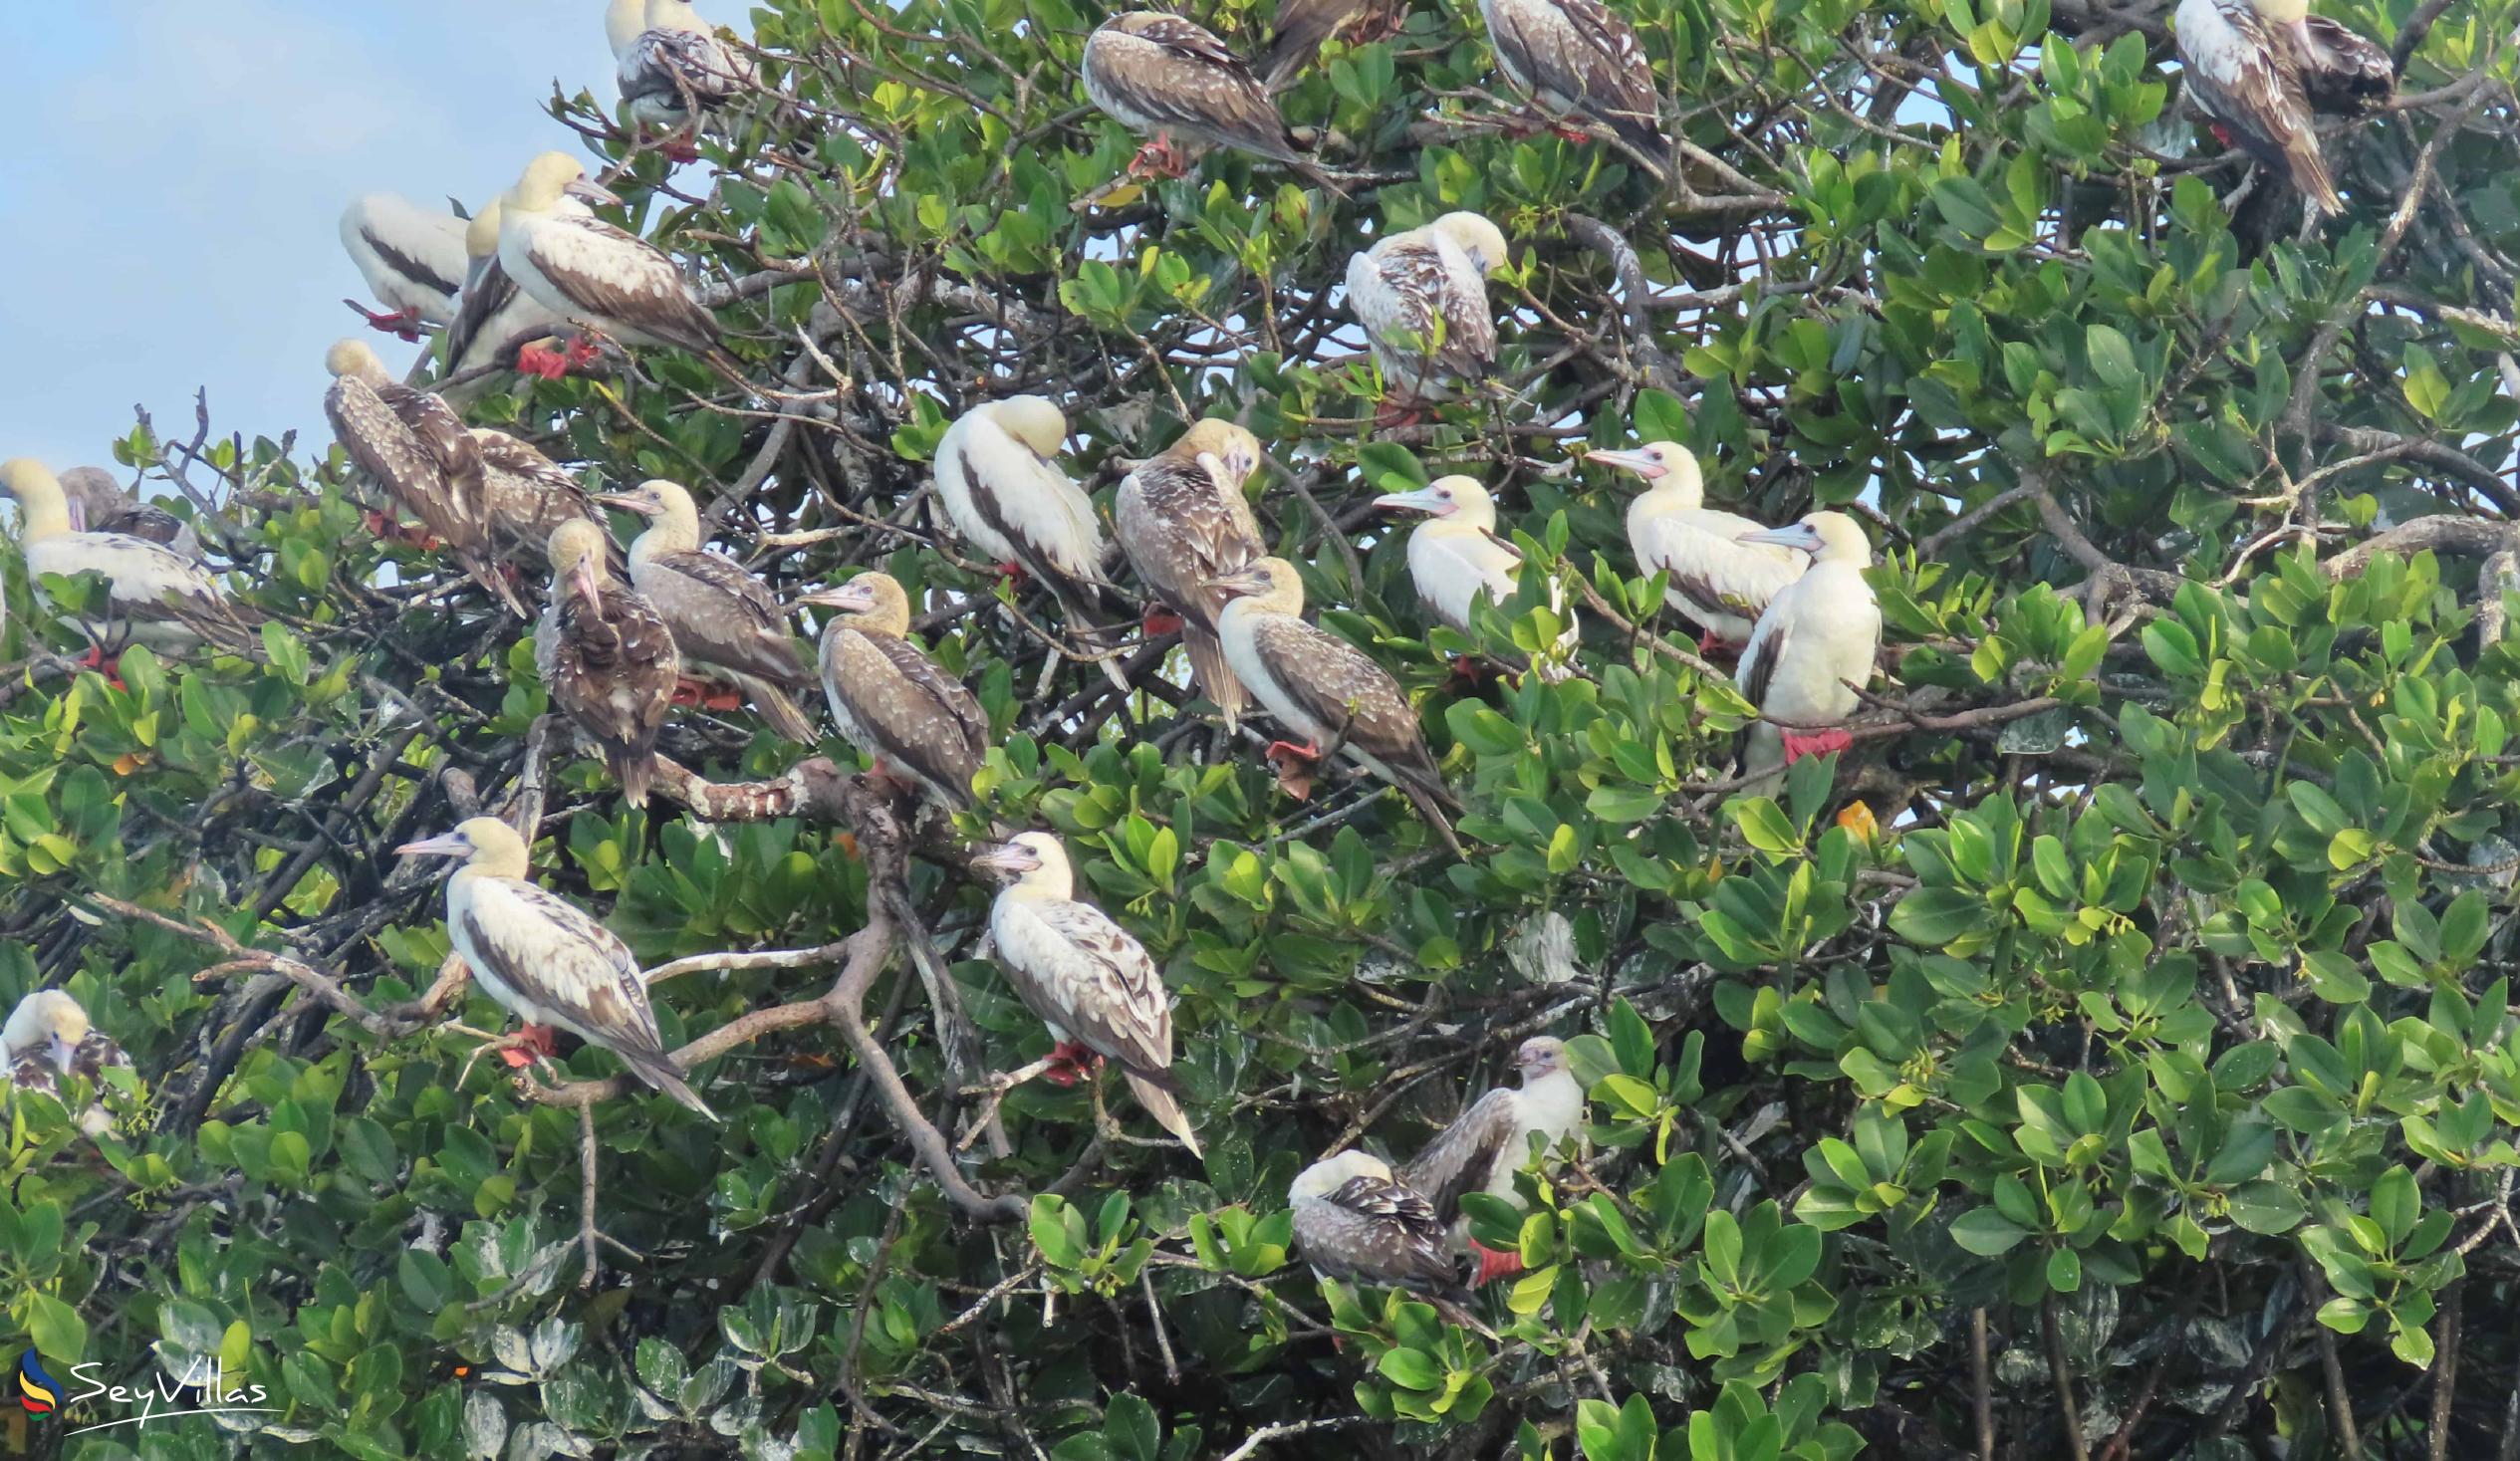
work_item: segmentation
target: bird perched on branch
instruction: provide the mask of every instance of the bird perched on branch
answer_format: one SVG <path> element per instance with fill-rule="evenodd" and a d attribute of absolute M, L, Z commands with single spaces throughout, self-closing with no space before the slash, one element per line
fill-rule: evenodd
<path fill-rule="evenodd" d="M 1406 19 L 1406 0 L 1280 0 L 1272 23 L 1270 40 L 1256 68 L 1270 94 L 1295 85 L 1329 39 L 1342 34 L 1350 44 L 1360 45 L 1397 33 Z"/>
<path fill-rule="evenodd" d="M 449 554 L 472 580 L 520 618 L 531 617 L 522 596 L 491 558 L 485 507 L 485 467 L 479 441 L 452 406 L 436 394 L 398 383 L 364 342 L 345 338 L 329 350 L 325 365 L 335 379 L 325 398 L 325 410 L 336 437 L 354 463 L 378 483 L 393 506 L 419 518 L 434 546 Z M 380 520 L 375 525 L 381 536 L 393 536 L 393 526 Z"/>
<path fill-rule="evenodd" d="M 698 152 L 686 133 L 711 114 L 719 112 L 757 85 L 757 69 L 748 55 L 723 43 L 688 0 L 611 0 L 606 21 L 608 41 L 616 57 L 618 90 L 633 121 L 668 133 L 667 154 L 675 161 L 695 161 Z"/>
<path fill-rule="evenodd" d="M 1765 718 L 1751 727 L 1742 762 L 1744 775 L 1759 779 L 1805 756 L 1843 751 L 1853 743 L 1849 732 L 1835 727 L 1855 713 L 1861 702 L 1857 689 L 1870 681 L 1879 652 L 1883 620 L 1879 601 L 1864 575 L 1874 558 L 1863 526 L 1847 514 L 1825 511 L 1809 514 L 1795 525 L 1746 535 L 1742 542 L 1775 544 L 1809 554 L 1813 564 L 1802 577 L 1779 592 L 1758 618 L 1735 675 L 1742 694 Z"/>
<path fill-rule="evenodd" d="M 202 554 L 191 524 L 160 508 L 126 491 L 110 472 L 92 465 L 69 468 L 58 475 L 71 507 L 74 530 L 119 534 L 156 543 L 197 561 Z"/>
<path fill-rule="evenodd" d="M 536 632 L 536 660 L 554 705 L 597 744 L 630 807 L 643 807 L 655 769 L 655 744 L 669 712 L 679 675 L 679 660 L 670 628 L 644 597 L 614 579 L 608 565 L 609 537 L 600 523 L 570 518 L 551 531 L 547 550 L 552 572 L 550 602 Z"/>
<path fill-rule="evenodd" d="M 2182 0 L 2175 14 L 2176 46 L 2189 95 L 2223 142 L 2238 144 L 2260 163 L 2286 177 L 2322 214 L 2340 213 L 2342 203 L 2315 128 L 2314 113 L 2361 117 L 2385 104 L 2395 91 L 2395 67 L 2388 51 L 2336 22 L 2309 14 L 2308 0 Z"/>
<path fill-rule="evenodd" d="M 865 573 L 834 589 L 803 596 L 797 602 L 840 610 L 822 629 L 819 657 L 820 675 L 835 725 L 849 742 L 874 760 L 878 774 L 893 780 L 904 777 L 948 809 L 965 810 L 973 804 L 972 778 L 980 770 L 991 742 L 989 718 L 969 689 L 907 640 L 910 602 L 900 585 L 886 574 Z"/>
<path fill-rule="evenodd" d="M 1367 330 L 1370 346 L 1386 383 L 1410 409 L 1385 413 L 1386 425 L 1414 417 L 1422 405 L 1451 398 L 1457 385 L 1484 380 L 1498 354 L 1496 328 L 1485 285 L 1486 278 L 1510 261 L 1507 241 L 1494 223 L 1475 212 L 1457 211 L 1443 215 L 1424 227 L 1390 234 L 1351 258 L 1346 279 L 1350 307 Z"/>
<path fill-rule="evenodd" d="M 502 200 L 498 254 L 502 268 L 527 294 L 560 317 L 625 344 L 679 348 L 737 370 L 719 347 L 719 325 L 713 314 L 699 303 L 674 260 L 647 241 L 588 213 L 563 206 L 569 198 L 592 205 L 620 205 L 620 198 L 586 178 L 582 163 L 565 153 L 547 152 L 537 157 Z"/>
<path fill-rule="evenodd" d="M 100 1098 L 108 1089 L 107 1070 L 131 1070 L 129 1057 L 117 1042 L 94 1027 L 85 1008 L 65 990 L 45 989 L 25 995 L 0 1028 L 0 1068 L 5 1068 L 12 1091 L 40 1091 L 64 1100 L 69 1094 L 61 1084 L 64 1077 L 74 1077 L 84 1084 L 93 1099 L 77 1114 L 81 1129 L 93 1138 L 112 1128 L 113 1117 Z"/>
<path fill-rule="evenodd" d="M 339 225 L 340 239 L 377 300 L 387 308 L 382 314 L 345 300 L 376 329 L 416 343 L 425 325 L 443 325 L 455 317 L 457 294 L 466 275 L 465 220 L 450 212 L 422 208 L 393 193 L 371 193 L 355 199 L 343 212 Z"/>
<path fill-rule="evenodd" d="M 1023 394 L 981 403 L 957 418 L 939 441 L 934 462 L 938 494 L 956 531 L 1010 579 L 1039 581 L 1059 605 L 1069 632 L 1084 638 L 1096 632 L 1091 613 L 1110 582 L 1104 565 L 1110 551 L 1092 500 L 1059 465 L 1057 457 L 1067 432 L 1066 418 L 1051 400 Z M 1124 693 L 1132 688 L 1108 658 L 1099 661 L 1105 673 Z"/>
<path fill-rule="evenodd" d="M 1021 1002 L 1051 1029 L 1055 1060 L 1070 1073 L 1107 1059 L 1118 1064 L 1138 1103 L 1195 1156 L 1202 1154 L 1194 1130 L 1178 1100 L 1179 1087 L 1172 1074 L 1172 1000 L 1154 964 L 1140 943 L 1095 906 L 1074 899 L 1074 871 L 1064 848 L 1054 836 L 1037 832 L 1023 834 L 972 858 L 972 867 L 1006 873 L 1013 879 L 993 900 L 989 925 L 996 958 Z"/>
<path fill-rule="evenodd" d="M 592 363 L 597 355 L 592 343 L 581 338 L 567 342 L 565 349 L 550 348 L 554 338 L 571 333 L 571 320 L 520 289 L 499 259 L 499 243 L 504 210 L 504 198 L 493 198 L 469 223 L 463 236 L 469 265 L 457 310 L 448 330 L 446 348 L 447 372 L 461 374 L 504 364 L 520 372 L 555 380 Z M 558 213 L 587 213 L 586 204 L 566 194 L 554 208 Z"/>
<path fill-rule="evenodd" d="M 1311 145 L 1288 128 L 1268 94 L 1246 64 L 1209 30 L 1183 17 L 1154 11 L 1132 11 L 1105 20 L 1088 39 L 1083 58 L 1084 85 L 1095 106 L 1135 132 L 1150 138 L 1130 165 L 1130 176 L 1185 176 L 1193 152 L 1175 145 L 1176 138 L 1202 148 L 1220 144 L 1284 163 L 1333 192 L 1340 191 L 1310 160 Z"/>
<path fill-rule="evenodd" d="M 550 1031 L 556 1027 L 612 1052 L 642 1082 L 711 1120 L 718 1118 L 691 1089 L 665 1050 L 638 962 L 624 941 L 587 912 L 530 882 L 529 847 L 522 836 L 498 818 L 475 817 L 440 836 L 400 846 L 397 854 L 463 857 L 446 886 L 446 920 L 450 942 L 484 992 L 524 1021 L 524 1029 L 501 1049 L 509 1064 L 520 1067 L 531 1061 L 516 1045 L 550 1055 Z"/>
<path fill-rule="evenodd" d="M 1462 1304 L 1469 1300 L 1448 1243 L 1448 1225 L 1425 1196 L 1411 1188 L 1379 1157 L 1353 1147 L 1308 1166 L 1293 1179 L 1288 1192 L 1296 1250 L 1321 1278 L 1397 1287 Z"/>
<path fill-rule="evenodd" d="M 1702 628 L 1701 650 L 1736 649 L 1747 643 L 1759 614 L 1784 587 L 1801 578 L 1810 561 L 1805 555 L 1770 543 L 1745 542 L 1746 536 L 1766 531 L 1764 523 L 1703 506 L 1703 474 L 1693 453 L 1677 443 L 1661 440 L 1634 450 L 1594 451 L 1585 458 L 1644 477 L 1649 486 L 1631 503 L 1627 517 L 1628 538 L 1640 571 L 1667 574 L 1665 601 Z"/>
<path fill-rule="evenodd" d="M 1416 594 L 1441 622 L 1465 634 L 1470 631 L 1473 603 L 1483 594 L 1493 604 L 1503 605 L 1515 595 L 1524 558 L 1514 546 L 1497 536 L 1494 502 L 1484 485 L 1467 475 L 1449 475 L 1418 489 L 1377 497 L 1374 505 L 1385 510 L 1423 513 L 1432 519 L 1408 533 L 1406 557 Z M 1553 581 L 1549 591 L 1549 606 L 1567 624 L 1557 643 L 1561 658 L 1573 654 L 1581 635 L 1562 591 Z M 1562 662 L 1543 661 L 1538 668 L 1544 679 L 1561 680 L 1568 674 Z"/>
<path fill-rule="evenodd" d="M 1278 741 L 1268 748 L 1272 761 L 1314 762 L 1340 752 L 1383 780 L 1396 786 L 1455 856 L 1465 855 L 1444 812 L 1455 804 L 1424 742 L 1416 712 L 1396 680 L 1353 645 L 1302 618 L 1305 592 L 1293 564 L 1273 556 L 1215 582 L 1215 588 L 1230 597 L 1218 619 L 1224 656 L 1243 686 L 1302 742 Z"/>
<path fill-rule="evenodd" d="M 1480 1190 L 1523 1207 L 1513 1179 L 1531 1160 L 1531 1138 L 1539 1136 L 1544 1149 L 1552 1149 L 1581 1130 L 1586 1108 L 1585 1093 L 1570 1070 L 1565 1042 L 1545 1036 L 1525 1041 L 1517 1050 L 1515 1061 L 1521 1089 L 1497 1087 L 1484 1094 L 1401 1169 L 1400 1180 L 1425 1196 L 1438 1216 L 1448 1222 L 1457 1216 L 1462 1194 Z M 1473 1287 L 1524 1269 L 1519 1253 L 1490 1249 L 1466 1237 L 1462 1239 L 1480 1261 Z"/>
<path fill-rule="evenodd" d="M 814 724 L 789 693 L 815 681 L 801 645 L 789 629 L 787 614 L 765 584 L 729 558 L 702 550 L 698 514 L 687 490 L 669 480 L 651 479 L 631 492 L 601 495 L 597 501 L 644 517 L 650 524 L 630 546 L 630 579 L 669 625 L 687 669 L 707 665 L 732 681 L 784 738 L 809 745 L 816 739 Z"/>
<path fill-rule="evenodd" d="M 73 578 L 93 572 L 107 582 L 106 603 L 89 605 L 76 621 L 93 642 L 82 663 L 113 677 L 116 649 L 134 641 L 160 651 L 177 651 L 199 643 L 256 660 L 263 658 L 259 612 L 231 601 L 219 583 L 202 565 L 156 542 L 116 533 L 73 531 L 67 495 L 59 480 L 39 462 L 22 457 L 0 464 L 0 493 L 16 499 L 20 510 L 19 538 L 31 587 L 39 601 L 50 602 L 41 582 L 47 576 Z"/>
<path fill-rule="evenodd" d="M 1246 697 L 1216 639 L 1216 616 L 1226 601 L 1214 582 L 1249 565 L 1264 552 L 1258 525 L 1242 489 L 1264 455 L 1257 437 L 1237 423 L 1211 417 L 1193 424 L 1166 450 L 1137 463 L 1121 482 L 1115 501 L 1115 532 L 1124 554 L 1156 601 L 1143 625 L 1150 636 L 1179 629 L 1197 687 L 1217 705 L 1228 732 L 1234 729 Z"/>
<path fill-rule="evenodd" d="M 1661 129 L 1659 95 L 1647 57 L 1632 24 L 1602 0 L 1479 0 L 1499 68 L 1507 82 L 1572 140 L 1590 140 L 1589 131 L 1565 124 L 1568 119 L 1604 126 L 1651 161 L 1658 171 L 1667 170 L 1670 146 Z"/>

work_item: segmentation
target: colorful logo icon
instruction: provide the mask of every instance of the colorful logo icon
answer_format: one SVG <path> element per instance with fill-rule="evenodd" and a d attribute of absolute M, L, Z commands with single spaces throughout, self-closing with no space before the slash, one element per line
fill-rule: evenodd
<path fill-rule="evenodd" d="M 40 1415 L 52 1412 L 59 1402 L 59 1383 L 45 1370 L 40 1355 L 30 1347 L 20 1354 L 17 1368 L 18 1400 L 27 1412 Z"/>

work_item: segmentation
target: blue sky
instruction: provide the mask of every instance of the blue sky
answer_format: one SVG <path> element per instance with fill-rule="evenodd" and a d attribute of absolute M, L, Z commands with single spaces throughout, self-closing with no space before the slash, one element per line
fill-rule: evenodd
<path fill-rule="evenodd" d="M 450 194 L 471 206 L 507 185 L 537 150 L 576 147 L 576 135 L 538 112 L 553 83 L 613 98 L 600 0 L 104 0 L 0 5 L 0 45 L 10 57 L 17 135 L 0 153 L 0 256 L 10 264 L 0 306 L 0 456 L 34 455 L 57 467 L 111 461 L 109 443 L 129 430 L 134 401 L 149 407 L 163 432 L 190 431 L 192 390 L 208 386 L 214 428 L 329 444 L 321 416 L 324 348 L 359 324 L 339 300 L 366 292 L 336 238 L 339 211 L 357 193 L 380 189 L 439 204 Z M 397 370 L 419 349 L 371 333 Z"/>

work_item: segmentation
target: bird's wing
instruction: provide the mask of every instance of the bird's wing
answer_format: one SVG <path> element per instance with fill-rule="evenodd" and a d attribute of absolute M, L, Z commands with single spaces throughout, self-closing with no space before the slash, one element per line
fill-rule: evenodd
<path fill-rule="evenodd" d="M 2184 0 L 2177 10 L 2177 47 L 2192 99 L 2260 163 L 2287 173 L 2294 185 L 2332 213 L 2341 206 L 2304 104 L 2298 64 L 2290 45 L 2276 45 L 2248 0 Z"/>
<path fill-rule="evenodd" d="M 2391 52 L 2330 18 L 2314 15 L 2307 17 L 2308 50 L 2301 58 L 2302 79 L 2307 102 L 2319 113 L 2352 117 L 2366 116 L 2382 108 L 2394 93 L 2398 76 Z"/>
<path fill-rule="evenodd" d="M 520 554 L 539 564 L 545 559 L 551 532 L 566 520 L 583 518 L 601 523 L 590 498 L 577 478 L 530 443 L 503 432 L 485 429 L 473 432 L 484 467 L 483 517 L 494 543 L 501 552 Z"/>
<path fill-rule="evenodd" d="M 1425 1290 L 1448 1291 L 1458 1288 L 1458 1275 L 1447 1245 L 1447 1227 L 1424 1196 L 1379 1176 L 1359 1175 L 1320 1199 L 1296 1205 L 1295 1236 L 1306 1260 L 1327 1273 Z"/>
<path fill-rule="evenodd" d="M 455 317 L 448 327 L 445 357 L 449 369 L 460 368 L 484 330 L 518 295 L 518 288 L 494 252 L 477 261 L 465 283 Z"/>
<path fill-rule="evenodd" d="M 1183 19 L 1163 15 L 1131 32 L 1105 26 L 1090 41 L 1085 63 L 1094 88 L 1156 130 L 1176 129 L 1283 161 L 1296 161 L 1303 155 L 1267 94 L 1245 63 L 1204 27 Z"/>
<path fill-rule="evenodd" d="M 679 658 L 670 631 L 653 607 L 634 592 L 616 584 L 603 595 L 601 612 L 592 612 L 574 592 L 562 595 L 554 649 L 551 693 L 556 704 L 608 748 L 647 744 L 667 717 L 679 672 Z"/>
<path fill-rule="evenodd" d="M 398 417 L 438 468 L 449 488 L 451 502 L 467 522 L 473 524 L 477 542 L 481 515 L 483 460 L 477 439 L 453 407 L 441 397 L 429 391 L 393 384 L 378 389 L 378 397 Z"/>
<path fill-rule="evenodd" d="M 454 296 L 460 287 L 460 279 L 448 277 L 440 264 L 434 263 L 413 250 L 399 246 L 372 223 L 363 221 L 359 228 L 360 237 L 380 262 L 395 273 L 417 285 L 448 297 Z M 460 236 L 458 232 L 457 247 L 460 251 Z"/>
<path fill-rule="evenodd" d="M 1259 615 L 1252 628 L 1254 646 L 1274 667 L 1274 677 L 1299 710 L 1346 743 L 1400 769 L 1435 778 L 1435 771 L 1423 742 L 1417 714 L 1398 684 L 1381 665 L 1340 637 L 1291 614 Z"/>
<path fill-rule="evenodd" d="M 1736 672 L 1736 685 L 1753 708 L 1763 706 L 1773 684 L 1778 664 L 1790 649 L 1794 604 L 1797 597 L 1790 589 L 1780 592 L 1756 619 L 1748 644 L 1742 650 Z"/>
<path fill-rule="evenodd" d="M 1673 514 L 1650 520 L 1641 556 L 1644 570 L 1667 572 L 1670 589 L 1694 604 L 1725 609 L 1754 621 L 1779 591 L 1801 577 L 1809 560 L 1800 553 L 1781 558 L 1761 551 L 1761 545 L 1743 544 L 1707 531 Z"/>
<path fill-rule="evenodd" d="M 1498 1087 L 1479 1097 L 1402 1168 L 1398 1176 L 1410 1187 L 1423 1194 L 1436 1213 L 1447 1219 L 1456 1214 L 1462 1194 L 1485 1188 L 1499 1156 L 1506 1153 L 1519 1126 L 1514 1108 L 1515 1093 Z"/>
<path fill-rule="evenodd" d="M 1026 572 L 1058 582 L 1101 583 L 1105 545 L 1091 499 L 1056 465 L 1000 431 L 965 434 L 953 444 L 973 511 L 1015 550 Z"/>
<path fill-rule="evenodd" d="M 719 334 L 715 317 L 693 299 L 675 261 L 643 239 L 593 216 L 554 213 L 543 216 L 527 235 L 527 253 L 534 268 L 563 299 L 568 312 L 599 322 L 617 322 L 669 343 L 698 351 L 714 347 Z"/>
<path fill-rule="evenodd" d="M 713 35 L 675 29 L 653 29 L 640 34 L 621 58 L 619 81 L 624 102 L 656 100 L 682 107 L 719 108 L 752 84 L 754 74 L 749 61 L 729 52 Z"/>
<path fill-rule="evenodd" d="M 380 392 L 353 375 L 338 378 L 326 396 L 325 409 L 335 434 L 356 465 L 377 481 L 394 503 L 419 516 L 431 533 L 459 549 L 478 546 L 478 521 L 471 504 L 461 499 L 447 474 L 445 459 Z M 478 454 L 472 458 L 477 473 Z"/>
<path fill-rule="evenodd" d="M 678 643 L 690 658 L 749 672 L 783 685 L 802 685 L 809 677 L 779 606 L 765 585 L 734 562 L 716 554 L 696 550 L 655 556 L 652 570 L 638 586 L 672 626 Z"/>
<path fill-rule="evenodd" d="M 32 575 L 98 573 L 108 581 L 112 611 L 130 620 L 179 624 L 211 642 L 243 654 L 259 654 L 259 614 L 230 601 L 216 579 L 202 566 L 168 548 L 141 538 L 95 532 L 53 538 L 35 546 L 28 554 L 28 570 Z"/>
<path fill-rule="evenodd" d="M 1483 376 L 1496 355 L 1495 325 L 1483 285 L 1464 257 L 1452 256 L 1428 238 L 1390 240 L 1367 255 L 1366 279 L 1351 269 L 1351 287 L 1367 286 L 1357 299 L 1358 313 L 1374 334 L 1411 354 L 1430 358 L 1442 372 L 1458 379 Z"/>
<path fill-rule="evenodd" d="M 1493 41 L 1501 52 L 1512 51 L 1515 69 L 1530 78 L 1536 91 L 1554 94 L 1642 147 L 1660 138 L 1659 102 L 1648 61 L 1632 25 L 1600 0 L 1499 0 L 1490 7 Z"/>
<path fill-rule="evenodd" d="M 1222 602 L 1206 587 L 1219 577 L 1240 571 L 1262 555 L 1257 523 L 1240 492 L 1225 492 L 1201 465 L 1169 457 L 1158 457 L 1142 463 L 1132 475 L 1137 509 L 1121 522 L 1123 544 L 1137 572 L 1166 604 L 1203 627 L 1212 627 Z"/>
<path fill-rule="evenodd" d="M 132 1063 L 120 1044 L 101 1032 L 92 1029 L 74 1049 L 69 1068 L 70 1073 L 101 1089 L 105 1085 L 104 1072 L 115 1069 L 132 1069 Z"/>
<path fill-rule="evenodd" d="M 460 912 L 467 944 L 495 980 L 532 1003 L 542 1015 L 583 1038 L 636 1062 L 662 1059 L 662 1042 L 636 959 L 621 938 L 574 904 L 519 878 L 477 878 Z"/>
<path fill-rule="evenodd" d="M 897 637 L 841 626 L 825 632 L 820 663 L 826 691 L 835 703 L 836 719 L 854 725 L 874 743 L 862 749 L 904 765 L 959 805 L 969 805 L 971 780 L 985 755 L 989 722 L 971 693 L 911 644 Z"/>
<path fill-rule="evenodd" d="M 1162 1089 L 1173 1089 L 1170 996 L 1144 947 L 1098 908 L 1068 899 L 1026 899 L 1019 905 L 1027 917 L 1006 918 L 1000 931 L 1001 952 L 1023 976 L 1016 985 L 1037 1016 L 1067 1032 L 1068 1036 Z"/>
<path fill-rule="evenodd" d="M 1290 85 L 1296 72 L 1308 64 L 1318 53 L 1324 43 L 1354 17 L 1366 9 L 1373 0 L 1280 0 L 1274 17 L 1269 43 L 1256 68 L 1272 89 Z"/>

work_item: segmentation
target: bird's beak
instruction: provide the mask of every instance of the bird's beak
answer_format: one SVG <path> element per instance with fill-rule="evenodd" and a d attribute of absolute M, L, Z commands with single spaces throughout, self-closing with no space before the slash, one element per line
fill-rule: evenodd
<path fill-rule="evenodd" d="M 1445 516 L 1452 510 L 1451 504 L 1433 497 L 1432 488 L 1422 488 L 1405 492 L 1386 494 L 1376 498 L 1372 505 L 1384 510 L 1420 512 L 1433 516 Z"/>
<path fill-rule="evenodd" d="M 1247 571 L 1227 575 L 1211 581 L 1210 587 L 1224 592 L 1231 597 L 1249 596 L 1264 593 L 1269 586 L 1267 579 L 1255 571 Z"/>
<path fill-rule="evenodd" d="M 624 202 L 617 194 L 590 179 L 582 177 L 566 186 L 564 193 L 594 206 L 621 206 Z"/>
<path fill-rule="evenodd" d="M 849 584 L 799 597 L 797 602 L 802 605 L 826 608 L 849 612 L 863 612 L 875 608 L 873 595 L 854 581 Z"/>
<path fill-rule="evenodd" d="M 431 838 L 402 845 L 395 850 L 396 855 L 432 855 L 455 856 L 469 855 L 471 849 L 457 834 L 447 833 Z"/>
<path fill-rule="evenodd" d="M 55 1065 L 66 1072 L 75 1058 L 77 1047 L 66 1037 L 56 1032 L 52 1039 L 52 1047 Z"/>
<path fill-rule="evenodd" d="M 970 859 L 970 866 L 1020 874 L 1042 866 L 1040 856 L 1029 850 L 1014 844 L 1006 844 L 977 854 Z"/>
<path fill-rule="evenodd" d="M 73 494 L 65 496 L 71 531 L 75 533 L 85 533 L 88 529 L 88 516 L 87 505 L 83 495 Z"/>
<path fill-rule="evenodd" d="M 657 505 L 650 499 L 641 494 L 631 493 L 604 493 L 594 495 L 594 501 L 643 517 L 653 516 Z"/>
<path fill-rule="evenodd" d="M 1818 531 L 1807 525 L 1799 523 L 1782 527 L 1741 534 L 1735 541 L 1745 544 L 1774 545 L 1816 554 L 1823 545 Z"/>
<path fill-rule="evenodd" d="M 601 579 L 598 555 L 591 553 L 580 559 L 573 569 L 571 577 L 575 590 L 591 609 L 601 610 Z"/>
<path fill-rule="evenodd" d="M 1585 459 L 1592 462 L 1604 463 L 1636 474 L 1650 480 L 1656 479 L 1668 471 L 1666 466 L 1647 456 L 1641 450 L 1602 450 L 1590 452 Z"/>

